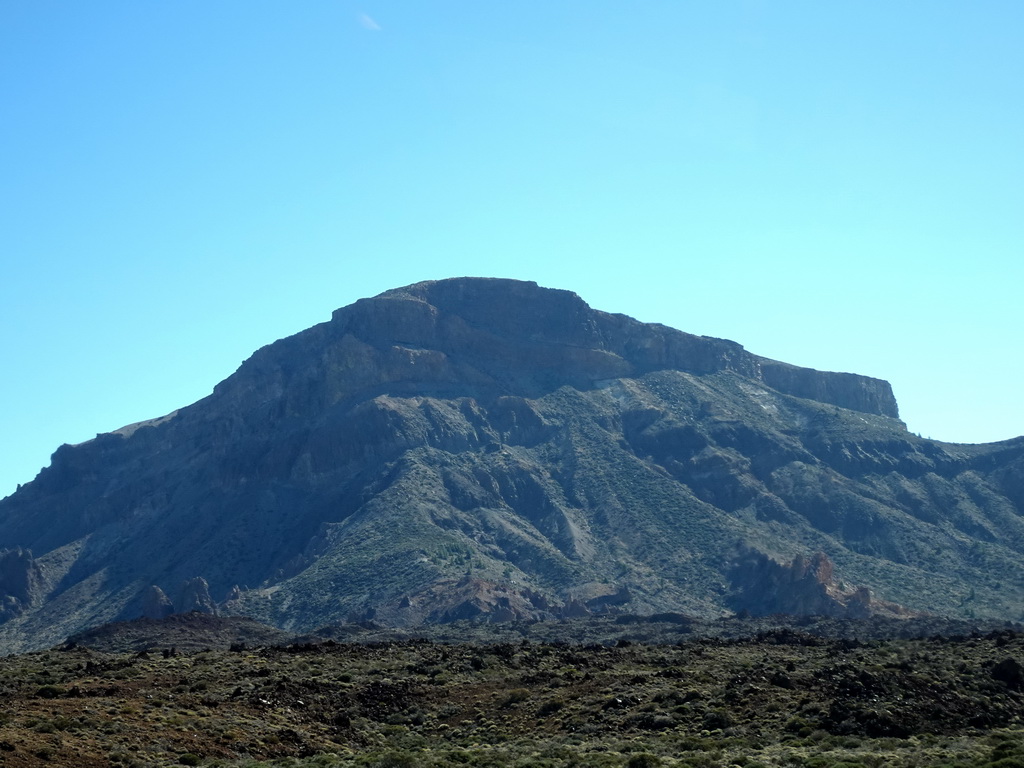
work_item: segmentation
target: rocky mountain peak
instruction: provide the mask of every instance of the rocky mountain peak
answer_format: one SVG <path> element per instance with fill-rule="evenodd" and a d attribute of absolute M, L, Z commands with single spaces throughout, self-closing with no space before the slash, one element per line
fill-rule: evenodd
<path fill-rule="evenodd" d="M 260 350 L 231 378 L 217 387 L 217 393 L 241 390 L 263 400 L 280 398 L 295 383 L 317 398 L 315 407 L 370 393 L 490 396 L 513 394 L 539 396 L 565 384 L 585 389 L 601 381 L 672 369 L 702 376 L 727 370 L 784 393 L 873 414 L 898 418 L 897 404 L 888 382 L 853 374 L 821 372 L 759 357 L 732 341 L 689 334 L 662 325 L 642 323 L 631 318 L 593 310 L 577 294 L 517 280 L 466 277 L 424 282 L 389 291 L 335 311 L 330 322 Z"/>
<path fill-rule="evenodd" d="M 907 610 L 996 617 L 1024 613 L 1024 440 L 987 446 L 950 446 L 908 434 L 887 382 L 854 374 L 820 372 L 756 356 L 738 344 L 594 310 L 573 293 L 510 280 L 462 278 L 412 284 L 338 309 L 331 320 L 259 349 L 202 401 L 55 452 L 50 467 L 0 504 L 0 589 L 8 606 L 0 615 L 0 648 L 23 649 L 57 642 L 91 623 L 194 610 L 247 615 L 293 632 L 351 619 L 400 626 L 470 617 L 478 621 L 542 619 L 605 613 L 675 613 L 711 617 L 730 611 L 811 611 L 843 616 Z M 736 559 L 737 541 L 754 553 Z"/>

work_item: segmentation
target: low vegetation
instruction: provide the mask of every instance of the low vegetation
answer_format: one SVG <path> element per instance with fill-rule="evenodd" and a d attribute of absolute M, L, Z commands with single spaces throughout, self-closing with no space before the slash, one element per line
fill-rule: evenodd
<path fill-rule="evenodd" d="M 606 766 L 610 768 L 791 766 L 798 768 L 913 766 L 1024 766 L 1024 635 L 1012 629 L 962 635 L 887 639 L 825 638 L 785 625 L 744 637 L 707 637 L 677 632 L 675 643 L 532 640 L 455 644 L 418 639 L 352 643 L 332 641 L 188 652 L 165 646 L 132 653 L 111 653 L 79 646 L 0 658 L 0 764 L 7 766 L 246 766 L 354 766 L 404 768 L 423 766 Z M 556 625 L 576 633 L 580 625 Z"/>

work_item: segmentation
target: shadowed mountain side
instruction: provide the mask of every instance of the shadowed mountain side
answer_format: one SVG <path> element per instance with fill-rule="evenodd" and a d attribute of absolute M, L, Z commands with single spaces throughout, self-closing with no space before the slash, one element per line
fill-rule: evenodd
<path fill-rule="evenodd" d="M 835 569 L 838 594 L 866 587 L 876 599 L 943 614 L 1018 618 L 1024 610 L 1024 579 L 1017 564 L 1024 551 L 1024 439 L 985 446 L 948 445 L 907 433 L 887 382 L 854 375 L 822 373 L 756 357 L 733 342 L 696 336 L 592 310 L 574 294 L 513 281 L 468 278 L 411 285 L 336 311 L 331 321 L 260 349 L 207 398 L 172 414 L 57 450 L 49 467 L 0 504 L 0 548 L 9 548 L 12 574 L 0 580 L 12 608 L 0 614 L 0 644 L 10 650 L 46 646 L 95 623 L 164 612 L 176 602 L 209 611 L 245 614 L 295 632 L 354 618 L 401 626 L 463 618 L 541 618 L 613 610 L 719 615 L 750 592 L 732 565 L 738 543 L 780 564 L 822 551 Z"/>

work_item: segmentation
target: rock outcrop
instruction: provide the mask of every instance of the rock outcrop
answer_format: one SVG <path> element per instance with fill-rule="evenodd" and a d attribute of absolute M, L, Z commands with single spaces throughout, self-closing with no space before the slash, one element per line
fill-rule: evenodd
<path fill-rule="evenodd" d="M 798 555 L 788 564 L 779 563 L 754 548 L 742 548 L 729 572 L 734 591 L 732 603 L 736 610 L 754 615 L 789 614 L 860 619 L 874 614 L 908 616 L 914 613 L 894 603 L 873 600 L 869 588 L 863 586 L 850 588 L 839 583 L 835 576 L 834 565 L 825 553 L 818 552 L 809 557 Z"/>
<path fill-rule="evenodd" d="M 39 595 L 43 580 L 41 569 L 35 560 L 31 551 L 18 547 L 8 550 L 0 550 L 0 622 L 19 614 L 31 606 Z"/>
<path fill-rule="evenodd" d="M 209 585 L 203 577 L 195 577 L 183 583 L 174 604 L 174 613 L 187 613 L 195 611 L 202 613 L 217 614 L 216 606 L 210 594 Z"/>
<path fill-rule="evenodd" d="M 161 588 L 153 584 L 147 591 L 143 600 L 142 617 L 152 619 L 162 619 L 174 613 L 174 606 L 172 602 Z"/>

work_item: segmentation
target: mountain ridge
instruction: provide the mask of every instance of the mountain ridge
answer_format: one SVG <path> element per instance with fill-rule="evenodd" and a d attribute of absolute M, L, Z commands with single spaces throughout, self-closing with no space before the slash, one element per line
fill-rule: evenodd
<path fill-rule="evenodd" d="M 908 434 L 888 382 L 855 374 L 820 372 L 758 357 L 734 342 L 699 336 L 594 310 L 571 292 L 492 278 L 460 278 L 396 288 L 334 311 L 331 320 L 259 349 L 206 398 L 169 414 L 57 449 L 49 467 L 0 504 L 0 591 L 4 596 L 0 643 L 15 650 L 54 642 L 94 624 L 141 615 L 153 586 L 168 595 L 201 578 L 217 610 L 242 614 L 294 631 L 368 616 L 398 626 L 477 615 L 489 619 L 561 616 L 618 593 L 632 611 L 680 610 L 707 617 L 740 608 L 746 585 L 730 582 L 739 543 L 781 564 L 822 551 L 837 574 L 835 595 L 843 578 L 909 610 L 1015 618 L 1024 607 L 1024 584 L 1010 567 L 1024 549 L 1024 439 L 979 446 L 945 444 Z"/>

